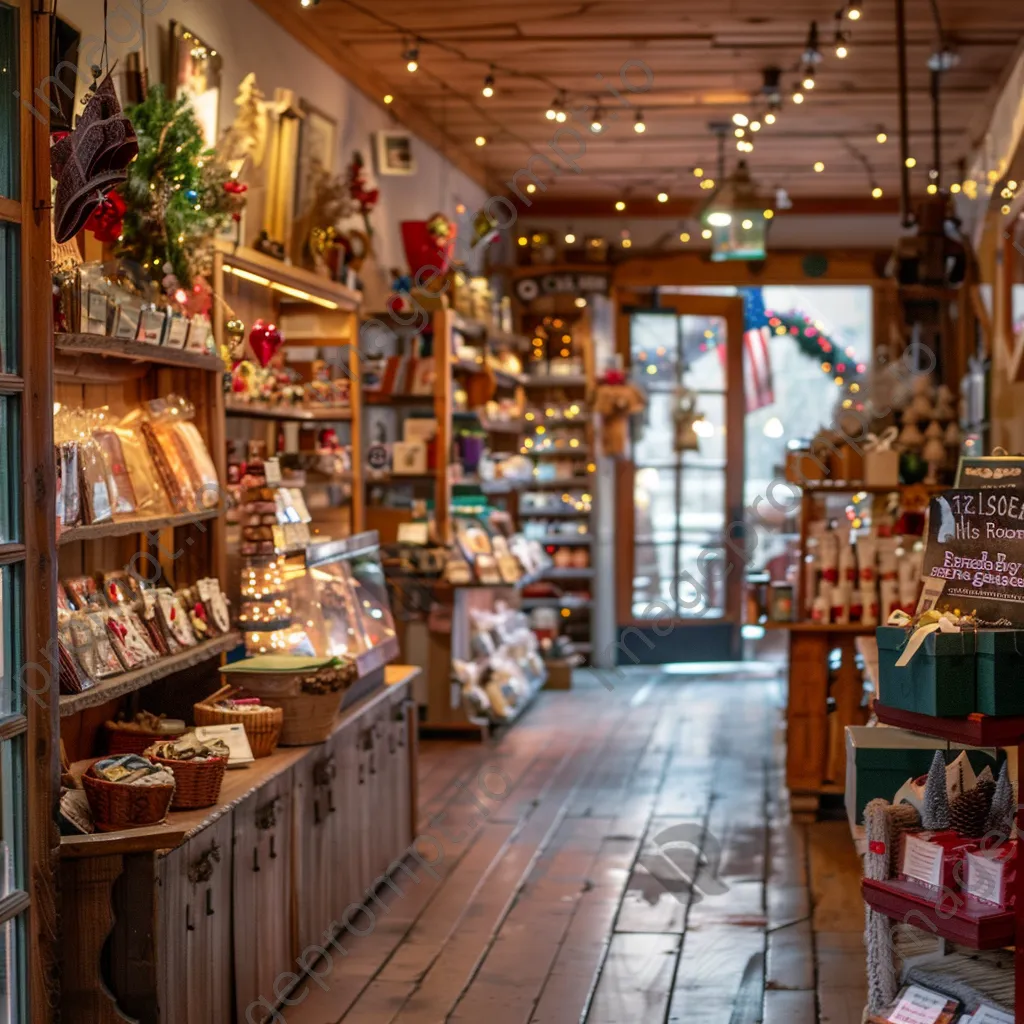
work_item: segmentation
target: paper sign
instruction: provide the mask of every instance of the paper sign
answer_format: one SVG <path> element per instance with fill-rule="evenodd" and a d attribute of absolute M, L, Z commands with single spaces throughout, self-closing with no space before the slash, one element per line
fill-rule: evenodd
<path fill-rule="evenodd" d="M 900 873 L 908 878 L 936 888 L 940 887 L 942 876 L 943 846 L 907 833 L 904 837 Z"/>
<path fill-rule="evenodd" d="M 269 458 L 264 461 L 264 469 L 267 486 L 272 486 L 280 484 L 282 479 L 279 458 Z"/>
<path fill-rule="evenodd" d="M 970 1018 L 971 1024 L 1014 1024 L 1014 1018 L 1013 1014 L 1007 1012 L 988 1005 L 982 1005 L 972 1018 Z"/>
<path fill-rule="evenodd" d="M 1024 487 L 1024 457 L 1018 456 L 971 457 L 962 456 L 959 462 L 957 476 L 954 486 L 958 488 L 974 487 L 986 489 Z"/>
<path fill-rule="evenodd" d="M 980 853 L 968 853 L 967 858 L 965 889 L 969 895 L 992 904 L 1001 905 L 1003 900 L 1003 881 L 1006 865 L 1005 861 L 995 859 Z"/>
<path fill-rule="evenodd" d="M 196 727 L 194 731 L 197 738 L 202 742 L 208 742 L 214 739 L 219 739 L 225 742 L 229 749 L 228 767 L 235 767 L 255 761 L 243 724 L 227 724 L 223 725 Z"/>
<path fill-rule="evenodd" d="M 946 1007 L 948 997 L 911 985 L 906 991 L 895 1009 L 887 1019 L 893 1024 L 935 1024 Z"/>
<path fill-rule="evenodd" d="M 1024 625 L 1024 489 L 991 489 L 987 490 L 951 490 L 932 498 L 923 574 L 926 580 L 943 580 L 945 585 L 938 607 L 943 610 L 958 609 L 963 613 L 976 613 L 982 625 Z"/>

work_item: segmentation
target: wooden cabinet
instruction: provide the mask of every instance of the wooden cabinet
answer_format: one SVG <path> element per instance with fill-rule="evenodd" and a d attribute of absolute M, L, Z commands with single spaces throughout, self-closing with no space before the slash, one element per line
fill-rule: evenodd
<path fill-rule="evenodd" d="M 341 713 L 335 732 L 325 743 L 303 748 L 284 748 L 226 776 L 218 807 L 170 813 L 167 824 L 130 832 L 81 837 L 67 846 L 62 871 L 65 899 L 65 947 L 76 952 L 66 968 L 62 997 L 62 1017 L 77 1024 L 112 1024 L 125 1019 L 151 1024 L 250 1024 L 262 1014 L 271 1018 L 304 949 L 322 942 L 332 923 L 342 924 L 347 907 L 364 904 L 367 891 L 407 849 L 412 835 L 411 806 L 415 783 L 415 735 L 407 721 L 413 669 L 393 666 L 382 670 L 386 682 Z"/>
<path fill-rule="evenodd" d="M 158 859 L 156 865 L 157 941 L 157 989 L 160 1020 L 177 1024 L 221 1024 L 231 1019 L 232 999 L 231 971 L 224 964 L 223 951 L 230 948 L 232 933 L 232 820 L 229 816 L 218 821 L 179 848 Z"/>
<path fill-rule="evenodd" d="M 234 845 L 233 876 L 236 1019 L 245 1024 L 245 1007 L 261 998 L 275 1002 L 275 980 L 294 960 L 298 953 L 292 938 L 292 799 L 293 771 L 289 770 L 247 798 L 234 810 Z"/>

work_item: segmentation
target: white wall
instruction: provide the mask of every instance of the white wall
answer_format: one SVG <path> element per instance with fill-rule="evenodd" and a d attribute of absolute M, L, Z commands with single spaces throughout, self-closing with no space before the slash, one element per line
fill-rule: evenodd
<path fill-rule="evenodd" d="M 120 61 L 114 72 L 119 84 L 126 53 L 140 49 L 139 5 L 145 6 L 148 62 L 151 82 L 162 81 L 167 59 L 169 22 L 178 20 L 218 51 L 223 60 L 220 124 L 221 130 L 234 119 L 234 100 L 240 81 L 252 71 L 263 94 L 272 100 L 275 88 L 289 88 L 338 122 L 339 136 L 336 171 L 346 168 L 355 150 L 361 152 L 372 175 L 373 166 L 371 133 L 396 126 L 388 113 L 302 46 L 277 23 L 248 0 L 109 0 L 108 32 L 111 64 Z M 405 267 L 399 225 L 402 220 L 425 219 L 439 210 L 460 221 L 460 234 L 469 235 L 468 219 L 486 197 L 485 192 L 422 140 L 413 140 L 418 173 L 407 177 L 384 176 L 376 181 L 382 196 L 372 216 L 378 260 L 383 267 Z M 59 15 L 82 32 L 81 65 L 88 85 L 88 66 L 98 60 L 103 36 L 103 0 L 75 0 L 59 5 Z M 258 228 L 263 199 L 259 187 L 250 191 L 248 233 Z M 456 218 L 456 206 L 462 202 L 468 210 L 464 218 Z M 302 16 L 296 0 L 296 17 Z"/>

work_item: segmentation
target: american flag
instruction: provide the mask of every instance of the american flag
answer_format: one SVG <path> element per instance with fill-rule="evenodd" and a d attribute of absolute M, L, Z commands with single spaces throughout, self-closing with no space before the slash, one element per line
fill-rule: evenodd
<path fill-rule="evenodd" d="M 744 385 L 747 413 L 774 404 L 774 397 L 769 344 L 772 335 L 765 309 L 761 287 L 746 287 L 740 289 L 744 303 L 743 362 L 744 374 Z"/>

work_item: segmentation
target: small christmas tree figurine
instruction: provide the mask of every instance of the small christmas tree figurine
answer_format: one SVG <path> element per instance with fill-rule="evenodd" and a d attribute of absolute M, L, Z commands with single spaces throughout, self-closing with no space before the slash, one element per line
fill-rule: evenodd
<path fill-rule="evenodd" d="M 995 833 L 1004 841 L 1008 841 L 1013 833 L 1015 805 L 1015 798 L 1012 785 L 1009 779 L 1007 764 L 1005 760 L 1000 771 L 990 809 L 985 824 L 985 833 Z"/>
<path fill-rule="evenodd" d="M 949 808 L 947 789 L 945 760 L 941 751 L 936 751 L 926 781 L 922 819 L 923 828 L 934 830 L 948 829 L 950 825 Z"/>

